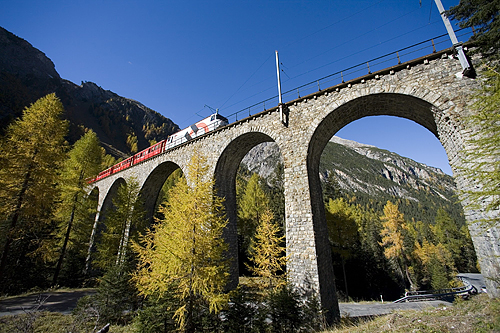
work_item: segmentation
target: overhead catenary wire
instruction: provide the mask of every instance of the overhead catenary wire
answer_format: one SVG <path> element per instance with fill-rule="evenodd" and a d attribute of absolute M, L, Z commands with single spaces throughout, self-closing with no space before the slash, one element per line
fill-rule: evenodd
<path fill-rule="evenodd" d="M 388 42 L 429 26 L 439 22 L 437 19 L 435 22 L 425 24 L 415 29 L 366 48 L 357 52 L 355 52 L 347 56 L 328 63 L 302 73 L 291 77 L 286 73 L 287 78 L 286 82 L 330 65 L 352 56 L 366 51 Z M 335 49 L 350 43 L 377 30 L 402 18 L 413 13 L 420 9 L 415 9 L 403 14 L 392 20 L 357 36 L 341 44 L 339 44 L 325 51 L 290 67 L 291 69 L 308 62 Z M 252 95 L 238 101 L 224 108 L 219 108 L 222 110 L 226 110 L 251 98 L 272 89 L 276 86 L 273 84 Z M 257 86 L 273 78 L 275 76 L 269 75 L 268 77 L 248 87 L 247 89 Z M 332 24 L 313 33 L 307 36 L 311 36 L 332 26 L 356 14 L 354 14 Z M 384 0 L 382 0 L 357 12 L 359 13 L 378 4 Z M 288 46 L 293 44 L 305 38 L 301 38 L 287 45 Z M 238 91 L 242 89 L 239 87 Z M 236 94 L 235 92 L 232 96 Z M 248 82 L 248 80 L 244 83 Z"/>
<path fill-rule="evenodd" d="M 307 39 L 320 32 L 340 23 L 347 20 L 347 19 L 358 16 L 361 13 L 375 6 L 384 1 L 385 0 L 379 0 L 379 1 L 360 10 L 356 12 L 341 19 L 340 19 L 333 23 L 325 27 L 321 28 L 310 34 L 300 38 L 286 45 L 285 48 L 289 48 L 288 47 L 297 43 L 302 40 Z"/>
<path fill-rule="evenodd" d="M 384 41 L 366 48 L 343 57 L 315 68 L 302 73 L 291 78 L 294 79 L 307 74 L 335 63 L 361 53 L 379 46 L 414 32 L 420 29 L 424 28 L 428 26 L 428 24 L 425 25 L 410 31 Z M 430 24 L 435 24 L 439 22 L 440 21 L 436 21 Z"/>
<path fill-rule="evenodd" d="M 368 6 L 350 15 L 338 20 L 335 22 L 325 27 L 321 28 L 310 34 L 300 38 L 292 42 L 285 46 L 285 49 L 292 45 L 297 43 L 302 40 L 309 38 L 314 35 L 320 32 L 340 23 L 347 20 L 352 17 L 354 17 L 367 10 L 375 6 L 384 1 L 385 0 L 380 0 L 375 3 Z M 260 69 L 271 57 L 271 55 L 259 66 L 255 72 L 250 75 L 250 76 L 231 96 L 221 105 L 219 109 L 221 109 L 232 97 L 238 93 L 241 89 Z M 288 78 L 290 76 L 283 71 Z"/>
<path fill-rule="evenodd" d="M 312 33 L 297 39 L 290 43 L 285 46 L 285 49 L 292 45 L 297 43 L 302 40 L 309 38 L 314 35 L 320 32 L 340 23 L 358 15 L 363 12 L 375 6 L 384 1 L 385 0 L 380 0 L 360 10 L 359 10 L 352 14 L 340 19 L 333 23 L 325 27 L 321 28 L 317 30 Z M 247 84 L 247 83 L 260 69 L 271 57 L 272 55 L 265 60 L 262 64 L 235 92 L 221 105 L 219 109 L 220 109 L 235 95 L 240 91 L 243 86 Z M 266 79 L 259 82 L 251 86 L 252 87 L 261 83 L 269 79 L 270 78 L 266 78 Z M 233 105 L 243 102 L 241 101 L 234 103 Z M 289 76 L 285 72 L 285 75 Z"/>
<path fill-rule="evenodd" d="M 250 76 L 232 95 L 219 107 L 221 108 L 237 93 L 238 93 L 241 88 L 257 73 L 272 56 L 271 54 Z"/>
<path fill-rule="evenodd" d="M 417 9 L 406 13 L 402 15 L 373 29 L 368 31 L 340 44 L 335 45 L 335 46 L 320 53 L 316 54 L 316 55 L 301 62 L 290 67 L 292 68 L 296 67 L 307 62 L 325 54 L 332 51 L 333 50 L 350 43 L 375 31 L 396 21 L 404 17 L 413 13 L 419 9 Z"/>
<path fill-rule="evenodd" d="M 340 74 L 342 71 L 338 71 L 336 72 L 328 75 L 318 79 L 312 81 L 287 91 L 284 94 L 291 92 L 297 89 L 297 88 L 301 88 L 311 84 L 314 83 L 319 80 L 320 81 L 329 77 Z M 415 44 L 409 46 L 398 50 L 399 52 L 402 51 L 430 42 L 434 39 L 441 38 L 446 36 L 449 34 L 443 34 L 436 37 L 425 40 Z M 378 60 L 386 57 L 390 55 L 395 53 L 397 51 L 393 51 L 395 52 L 388 53 L 378 57 L 368 60 L 368 62 L 370 62 Z M 344 71 L 350 70 L 366 63 L 367 62 L 363 62 L 356 65 L 350 67 L 343 70 Z M 467 28 L 463 28 L 463 29 L 456 30 L 458 31 L 465 30 Z"/>
<path fill-rule="evenodd" d="M 386 43 L 391 41 L 402 37 L 429 26 L 440 22 L 441 21 L 437 20 L 431 23 L 426 24 L 404 33 L 386 40 L 377 44 L 371 46 L 337 59 L 333 61 L 302 73 L 291 77 L 287 74 L 285 75 L 289 78 L 285 82 L 295 79 L 315 71 L 325 67 L 349 58 L 355 55 L 362 53 Z M 251 98 L 270 90 L 275 88 L 275 85 L 273 84 L 251 95 L 222 109 L 220 110 L 226 110 Z M 269 79 L 260 81 L 260 82 L 251 86 L 249 87 L 253 87 Z M 371 31 L 378 29 L 377 27 Z M 331 50 L 335 48 L 329 49 Z"/>
<path fill-rule="evenodd" d="M 301 85 L 287 91 L 283 92 L 283 95 L 287 95 L 317 82 L 322 81 L 331 77 L 344 73 L 349 74 L 361 71 L 361 69 L 355 69 L 363 65 L 366 65 L 366 61 L 358 64 L 336 72 L 320 78 Z M 369 60 L 368 62 L 371 62 L 379 60 L 394 54 L 397 52 L 408 50 L 432 41 L 435 39 L 442 38 L 449 35 L 447 34 L 444 34 L 437 36 L 406 47 L 393 52 L 388 53 L 383 55 Z M 275 95 L 259 102 L 255 103 L 240 110 L 229 115 L 227 117 L 237 116 L 237 114 L 250 109 L 264 104 L 277 98 L 277 96 Z M 402 55 L 410 54 L 416 52 L 425 48 L 426 47 L 422 47 L 406 53 Z M 466 30 L 466 28 L 456 30 L 456 32 Z M 449 41 L 444 41 L 436 43 L 437 44 L 445 43 Z M 459 35 L 460 37 L 468 34 L 466 33 Z M 274 87 L 272 87 L 265 90 L 269 90 Z"/>

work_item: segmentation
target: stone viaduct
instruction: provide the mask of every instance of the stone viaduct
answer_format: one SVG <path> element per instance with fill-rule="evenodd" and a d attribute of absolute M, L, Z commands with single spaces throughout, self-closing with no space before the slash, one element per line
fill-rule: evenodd
<path fill-rule="evenodd" d="M 463 125 L 462 117 L 468 114 L 471 101 L 471 91 L 479 86 L 478 80 L 461 76 L 461 66 L 452 49 L 447 49 L 337 85 L 286 103 L 287 122 L 283 123 L 278 107 L 261 112 L 204 135 L 133 167 L 119 172 L 92 184 L 94 190 L 98 189 L 98 206 L 102 216 L 109 207 L 119 184 L 134 176 L 140 184 L 149 218 L 152 218 L 154 205 L 161 187 L 166 179 L 175 169 L 180 168 L 185 172 L 187 164 L 195 151 L 203 153 L 208 159 L 219 195 L 224 197 L 229 221 L 225 236 L 228 243 L 232 266 L 231 270 L 233 285 L 237 283 L 236 188 L 235 184 L 236 172 L 241 161 L 250 149 L 263 142 L 274 142 L 278 145 L 284 161 L 284 186 L 287 253 L 290 259 L 287 268 L 290 281 L 295 285 L 316 292 L 324 308 L 328 309 L 332 318 L 339 316 L 329 242 L 327 234 L 319 173 L 320 156 L 329 139 L 344 126 L 360 118 L 368 116 L 385 115 L 407 118 L 426 128 L 438 138 L 446 151 L 459 190 L 475 185 L 466 183 L 459 175 L 460 160 L 459 153 L 469 132 Z M 487 232 L 480 232 L 474 223 L 481 215 L 477 212 L 466 212 L 483 275 L 487 277 L 500 276 L 499 259 L 499 230 L 491 229 Z M 500 290 L 490 281 L 487 287 L 494 294 L 498 296 Z M 96 224 L 101 220 L 98 214 Z"/>

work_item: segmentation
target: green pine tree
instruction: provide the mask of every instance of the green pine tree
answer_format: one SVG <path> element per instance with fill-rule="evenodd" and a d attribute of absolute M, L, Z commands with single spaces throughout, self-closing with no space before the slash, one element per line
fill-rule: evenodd
<path fill-rule="evenodd" d="M 56 185 L 59 167 L 64 159 L 65 142 L 64 138 L 67 133 L 67 121 L 60 119 L 64 111 L 61 101 L 53 94 L 48 94 L 24 110 L 22 116 L 11 124 L 6 131 L 6 135 L 1 145 L 2 164 L 0 170 L 0 201 L 1 231 L 0 285 L 6 287 L 10 284 L 1 279 L 6 276 L 6 269 L 13 274 L 21 269 L 7 266 L 12 265 L 17 261 L 26 262 L 28 254 L 31 258 L 44 256 L 43 251 L 39 251 L 40 243 L 50 233 L 53 213 L 53 207 L 58 195 Z"/>
<path fill-rule="evenodd" d="M 500 49 L 500 0 L 460 0 L 459 4 L 450 8 L 446 13 L 453 19 L 459 20 L 459 26 L 462 28 L 471 27 L 475 27 L 475 33 L 471 38 L 478 47 L 481 53 L 487 58 L 493 60 L 499 60 Z"/>
<path fill-rule="evenodd" d="M 431 228 L 435 236 L 436 244 L 439 243 L 443 244 L 450 253 L 452 257 L 455 264 L 461 260 L 462 253 L 461 252 L 461 247 L 463 242 L 462 235 L 459 228 L 457 224 L 444 209 L 440 208 L 437 213 L 435 223 Z"/>

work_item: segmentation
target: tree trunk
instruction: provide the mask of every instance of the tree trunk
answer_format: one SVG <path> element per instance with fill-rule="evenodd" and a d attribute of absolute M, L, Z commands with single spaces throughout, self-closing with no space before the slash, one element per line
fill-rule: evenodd
<path fill-rule="evenodd" d="M 2 280 L 7 262 L 8 255 L 12 241 L 12 234 L 17 224 L 19 218 L 22 205 L 24 201 L 24 197 L 26 192 L 28 188 L 28 184 L 31 176 L 31 167 L 32 163 L 31 162 L 25 175 L 21 188 L 17 196 L 15 208 L 11 218 L 10 228 L 9 228 L 0 263 L 0 281 Z M 33 160 L 36 154 L 36 152 L 32 159 Z"/>
<path fill-rule="evenodd" d="M 348 301 L 348 288 L 346 274 L 345 265 L 345 261 L 343 256 L 341 254 L 341 259 L 343 274 L 345 286 L 346 296 L 346 301 Z"/>
<path fill-rule="evenodd" d="M 59 258 L 57 264 L 54 274 L 52 283 L 52 287 L 54 287 L 57 283 L 58 276 L 60 272 L 62 265 L 63 260 L 65 255 L 70 236 L 71 231 L 75 213 L 77 201 L 78 201 L 78 196 L 79 195 L 75 194 L 71 213 L 66 232 L 63 244 Z"/>

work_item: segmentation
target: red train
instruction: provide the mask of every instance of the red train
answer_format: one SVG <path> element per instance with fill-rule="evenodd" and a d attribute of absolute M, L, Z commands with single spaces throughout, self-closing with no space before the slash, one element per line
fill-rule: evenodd
<path fill-rule="evenodd" d="M 210 116 L 190 126 L 171 135 L 167 139 L 155 144 L 131 157 L 128 158 L 99 173 L 96 177 L 90 180 L 89 184 L 109 176 L 115 173 L 160 154 L 171 148 L 188 141 L 196 137 L 204 134 L 226 125 L 228 124 L 228 119 L 217 113 L 215 113 Z"/>

